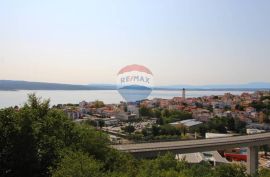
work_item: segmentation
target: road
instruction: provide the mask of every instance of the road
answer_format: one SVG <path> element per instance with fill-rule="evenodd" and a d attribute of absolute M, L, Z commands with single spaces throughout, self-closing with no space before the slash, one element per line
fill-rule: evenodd
<path fill-rule="evenodd" d="M 264 134 L 248 135 L 242 136 L 228 137 L 212 139 L 195 140 L 181 141 L 166 142 L 150 143 L 134 144 L 116 145 L 111 146 L 120 151 L 127 152 L 139 157 L 155 157 L 159 154 L 164 154 L 169 151 L 176 154 L 189 153 L 209 151 L 226 149 L 231 148 L 241 147 L 262 146 L 260 145 L 270 144 L 270 133 L 262 133 Z"/>

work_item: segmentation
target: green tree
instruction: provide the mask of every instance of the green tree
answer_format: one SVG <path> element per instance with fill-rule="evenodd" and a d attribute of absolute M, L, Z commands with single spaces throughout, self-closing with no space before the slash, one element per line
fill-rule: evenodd
<path fill-rule="evenodd" d="M 235 109 L 240 111 L 244 111 L 244 107 L 238 104 L 235 106 Z"/>
<path fill-rule="evenodd" d="M 262 168 L 259 172 L 259 177 L 269 177 L 270 175 L 270 170 L 268 169 L 263 168 L 263 170 Z"/>
<path fill-rule="evenodd" d="M 42 101 L 33 94 L 30 95 L 27 103 L 18 111 L 12 108 L 0 110 L 0 158 L 0 172 L 2 177 L 17 176 L 25 176 L 30 177 L 35 176 L 50 176 L 49 168 L 55 169 L 57 163 L 61 158 L 62 149 L 69 148 L 75 151 L 80 150 L 92 155 L 101 160 L 105 159 L 108 148 L 108 144 L 107 136 L 101 133 L 96 132 L 92 127 L 85 125 L 75 124 L 61 111 L 53 109 L 49 109 L 49 101 L 47 100 Z"/>
<path fill-rule="evenodd" d="M 177 128 L 168 124 L 166 125 L 160 126 L 160 135 L 181 135 L 181 130 L 183 129 L 179 128 L 181 127 Z"/>
<path fill-rule="evenodd" d="M 70 147 L 75 151 L 79 149 L 80 150 L 87 153 L 97 159 L 102 161 L 102 160 L 106 159 L 106 153 L 109 149 L 108 144 L 109 143 L 107 135 L 101 132 L 96 131 L 94 128 L 85 124 L 79 125 L 81 124 L 77 124 L 75 128 L 71 131 L 73 131 L 72 138 L 73 142 Z"/>
<path fill-rule="evenodd" d="M 105 124 L 104 120 L 98 120 L 98 125 L 101 130 L 105 125 Z"/>
<path fill-rule="evenodd" d="M 97 177 L 102 176 L 102 174 L 101 170 L 103 165 L 92 157 L 85 153 L 81 152 L 66 151 L 64 156 L 61 160 L 57 167 L 57 169 L 52 172 L 52 177 Z"/>
<path fill-rule="evenodd" d="M 153 109 L 153 116 L 156 118 L 161 118 L 162 117 L 161 110 L 159 109 Z"/>
<path fill-rule="evenodd" d="M 152 117 L 153 116 L 153 112 L 152 112 L 151 108 L 149 108 L 145 106 L 141 106 L 139 110 L 140 114 L 140 116 L 147 117 Z"/>
<path fill-rule="evenodd" d="M 265 145 L 260 148 L 264 151 L 264 156 L 267 157 L 268 155 L 269 150 L 270 151 L 269 145 Z"/>
<path fill-rule="evenodd" d="M 189 130 L 189 132 L 194 133 L 195 133 L 195 132 L 200 134 L 200 136 L 205 137 L 205 135 L 209 129 L 207 125 L 208 124 L 203 124 L 193 127 L 192 126 Z"/>
<path fill-rule="evenodd" d="M 214 176 L 221 177 L 244 177 L 248 176 L 246 174 L 246 168 L 244 166 L 240 165 L 235 165 L 227 164 L 229 165 L 225 164 L 227 165 L 222 165 L 215 168 L 214 172 Z"/>
<path fill-rule="evenodd" d="M 0 135 L 4 135 L 1 139 L 1 144 L 3 143 L 0 150 L 1 162 L 1 170 L 2 176 L 45 176 L 47 173 L 47 169 L 48 167 L 45 158 L 49 158 L 44 151 L 49 151 L 41 145 L 42 140 L 39 135 L 40 135 L 41 128 L 43 125 L 42 120 L 46 119 L 49 112 L 49 100 L 42 101 L 33 94 L 30 94 L 27 102 L 19 111 L 12 109 L 1 110 L 1 117 L 0 122 L 2 134 Z M 53 165 L 53 160 L 49 160 L 51 165 Z M 9 129 L 13 127 L 13 130 Z"/>
<path fill-rule="evenodd" d="M 167 154 L 163 156 L 159 156 L 157 159 L 153 160 L 146 160 L 142 161 L 142 162 L 139 169 L 137 177 L 147 177 L 145 176 L 154 177 L 171 176 L 173 176 L 169 174 L 173 174 L 175 175 L 179 173 L 176 170 L 177 166 L 177 162 L 175 159 L 173 154 L 167 153 L 169 154 Z"/>
<path fill-rule="evenodd" d="M 115 176 L 123 176 L 130 177 L 134 176 L 135 177 L 138 172 L 139 168 L 139 161 L 138 161 L 131 156 L 131 155 L 119 152 L 119 151 L 113 149 L 109 149 L 111 150 L 108 150 L 106 154 L 107 154 L 106 158 L 104 161 L 104 168 L 108 173 L 108 177 Z"/>
<path fill-rule="evenodd" d="M 94 103 L 94 107 L 97 108 L 101 108 L 105 106 L 104 102 L 102 101 L 96 100 Z"/>
<path fill-rule="evenodd" d="M 227 118 L 227 126 L 228 130 L 233 131 L 234 131 L 236 127 L 235 126 L 235 122 L 234 118 L 230 117 L 231 118 Z"/>
<path fill-rule="evenodd" d="M 89 120 L 89 119 L 85 121 L 85 123 L 91 126 L 96 127 L 98 126 L 98 122 L 93 120 Z"/>
<path fill-rule="evenodd" d="M 161 112 L 162 118 L 168 118 L 170 115 L 170 111 L 167 109 L 163 109 Z"/>
<path fill-rule="evenodd" d="M 226 124 L 226 120 L 225 120 L 221 118 L 216 117 L 212 119 L 209 119 L 211 120 L 207 123 L 209 128 L 209 129 L 211 132 L 226 133 L 227 133 Z"/>
<path fill-rule="evenodd" d="M 124 127 L 124 131 L 130 134 L 134 132 L 135 131 L 135 127 L 131 125 L 127 125 L 129 126 Z"/>
<path fill-rule="evenodd" d="M 160 135 L 160 127 L 159 127 L 155 125 L 153 126 L 152 127 L 152 132 L 153 136 L 157 136 Z"/>
<path fill-rule="evenodd" d="M 37 154 L 36 143 L 33 133 L 31 122 L 32 122 L 30 116 L 27 120 L 23 120 L 19 117 L 19 113 L 12 108 L 8 108 L 10 109 L 5 109 L 0 111 L 0 169 L 0 176 L 6 177 L 11 176 L 26 176 L 37 175 L 42 172 L 39 171 L 40 167 Z"/>
<path fill-rule="evenodd" d="M 164 125 L 164 119 L 162 118 L 157 118 L 156 124 L 157 123 L 159 125 Z"/>
<path fill-rule="evenodd" d="M 178 121 L 186 120 L 188 119 L 192 119 L 192 114 L 189 113 L 184 111 L 174 110 L 170 110 L 172 111 L 165 109 L 162 112 L 162 116 L 165 120 L 166 123 L 170 123 Z"/>
<path fill-rule="evenodd" d="M 218 176 L 214 176 L 214 174 L 212 173 L 214 173 L 213 169 L 212 169 L 210 164 L 206 162 L 203 162 L 200 164 L 189 165 L 187 169 L 187 167 L 182 170 L 181 170 L 184 175 L 184 176 L 189 177 L 189 176 L 196 177 L 220 177 Z"/>
<path fill-rule="evenodd" d="M 237 117 L 235 119 L 234 117 L 235 125 L 235 131 L 238 133 L 246 133 L 246 122 L 242 121 Z"/>

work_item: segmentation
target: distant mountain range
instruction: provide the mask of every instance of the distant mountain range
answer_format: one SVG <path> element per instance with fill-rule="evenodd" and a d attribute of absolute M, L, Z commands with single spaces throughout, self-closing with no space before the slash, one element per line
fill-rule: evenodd
<path fill-rule="evenodd" d="M 159 86 L 155 88 L 157 89 L 174 89 L 178 90 L 184 88 L 191 90 L 253 90 L 270 89 L 270 83 L 264 82 L 251 82 L 253 83 L 241 84 L 229 84 L 211 85 L 201 85 L 197 86 L 191 85 L 179 85 L 163 86 Z"/>
<path fill-rule="evenodd" d="M 112 87 L 105 85 L 104 86 L 98 85 L 82 85 L 64 84 L 55 83 L 37 82 L 22 81 L 6 80 L 0 80 L 0 90 L 110 90 L 112 89 Z M 113 87 L 114 90 L 116 88 L 114 87 Z"/>
<path fill-rule="evenodd" d="M 116 89 L 116 85 L 112 84 L 92 84 L 85 85 L 63 84 L 56 83 L 36 82 L 22 81 L 8 80 L 0 80 L 0 90 L 114 90 Z M 217 85 L 203 85 L 199 86 L 189 85 L 179 85 L 161 86 L 157 86 L 153 89 L 158 90 L 179 90 L 185 88 L 189 90 L 241 90 L 245 91 L 264 90 L 270 90 L 270 83 L 260 82 L 253 82 L 255 83 L 239 84 Z"/>

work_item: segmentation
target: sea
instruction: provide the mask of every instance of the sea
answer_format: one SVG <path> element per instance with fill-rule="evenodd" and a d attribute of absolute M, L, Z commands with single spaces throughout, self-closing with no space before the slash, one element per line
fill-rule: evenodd
<path fill-rule="evenodd" d="M 106 104 L 116 104 L 124 101 L 123 97 L 119 94 L 117 90 L 88 90 L 84 91 L 76 90 L 69 91 L 63 90 L 65 91 L 59 90 L 21 90 L 17 91 L 0 91 L 0 108 L 4 108 L 14 106 L 22 106 L 27 100 L 28 94 L 35 93 L 39 97 L 46 99 L 50 99 L 50 104 L 51 106 L 59 104 L 66 104 L 68 103 L 77 104 L 82 101 L 86 101 L 89 102 L 98 100 L 102 101 Z M 223 95 L 226 93 L 230 93 L 236 95 L 240 95 L 245 91 L 186 91 L 186 97 L 188 98 L 192 97 L 196 97 L 216 95 Z M 178 96 L 182 96 L 182 91 L 168 91 L 154 90 L 148 98 L 149 99 L 157 98 L 170 99 Z M 252 93 L 251 91 L 247 93 Z"/>

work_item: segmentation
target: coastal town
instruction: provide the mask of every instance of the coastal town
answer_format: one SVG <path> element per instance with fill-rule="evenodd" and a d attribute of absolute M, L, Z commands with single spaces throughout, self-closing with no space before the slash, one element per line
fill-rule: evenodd
<path fill-rule="evenodd" d="M 144 131 L 153 127 L 157 127 L 166 125 L 181 130 L 179 133 L 168 133 L 171 135 L 181 135 L 184 128 L 184 134 L 190 134 L 187 136 L 181 138 L 204 138 L 206 133 L 216 132 L 217 133 L 248 133 L 246 134 L 258 133 L 270 130 L 270 114 L 269 110 L 270 100 L 270 91 L 259 91 L 252 93 L 243 93 L 240 95 L 233 95 L 229 93 L 219 96 L 207 96 L 195 98 L 186 98 L 186 91 L 184 88 L 181 96 L 170 99 L 161 99 L 157 98 L 150 100 L 145 100 L 134 103 L 128 103 L 122 102 L 119 104 L 105 104 L 101 101 L 88 102 L 83 101 L 76 105 L 72 104 L 60 105 L 54 106 L 61 109 L 74 121 L 88 121 L 92 124 L 102 128 L 105 131 L 121 135 L 135 135 L 146 134 Z M 201 133 L 204 137 L 199 135 L 191 135 L 194 127 L 200 128 L 201 126 L 214 121 L 212 120 L 231 121 L 227 124 L 235 124 L 223 127 L 212 128 L 209 132 Z M 241 127 L 230 127 L 233 126 L 237 126 L 236 124 Z M 246 132 L 242 132 L 244 128 Z M 195 131 L 194 133 L 200 133 Z"/>
<path fill-rule="evenodd" d="M 228 137 L 241 135 L 262 133 L 270 131 L 270 91 L 257 91 L 253 93 L 243 93 L 240 95 L 233 95 L 229 93 L 222 95 L 205 96 L 196 98 L 187 98 L 185 89 L 179 92 L 180 97 L 175 97 L 171 99 L 164 99 L 156 98 L 148 101 L 148 99 L 133 103 L 120 102 L 119 104 L 105 104 L 101 101 L 97 100 L 93 102 L 83 101 L 77 104 L 60 104 L 53 107 L 63 110 L 71 119 L 78 123 L 85 122 L 108 134 L 112 144 L 127 144 L 137 142 L 151 142 L 185 140 Z M 244 162 L 247 160 L 246 151 L 244 148 L 226 150 L 222 152 L 215 151 L 211 152 L 177 155 L 178 159 L 184 158 L 191 163 L 205 161 L 209 161 L 209 155 L 215 163 L 229 163 L 229 161 Z M 267 168 L 270 167 L 270 160 L 266 153 L 261 152 L 260 165 Z M 266 145 L 265 150 L 269 151 Z"/>

